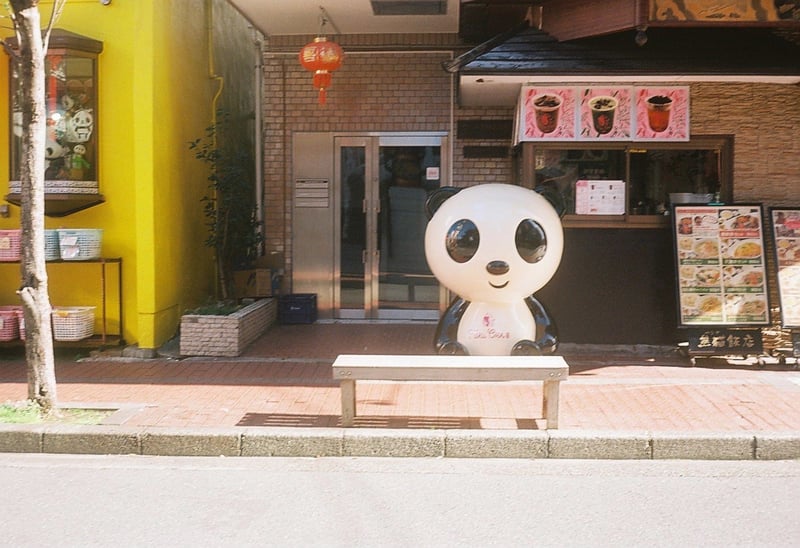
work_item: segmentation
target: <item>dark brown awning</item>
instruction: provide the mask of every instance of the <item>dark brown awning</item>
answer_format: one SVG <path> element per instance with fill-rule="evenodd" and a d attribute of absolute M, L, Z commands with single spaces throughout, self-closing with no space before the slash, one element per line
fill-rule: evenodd
<path fill-rule="evenodd" d="M 492 42 L 488 42 L 462 55 L 447 65 L 446 69 L 459 74 L 461 104 L 508 104 L 513 86 L 528 82 L 597 82 L 662 81 L 677 82 L 710 81 L 800 83 L 800 44 L 781 36 L 773 29 L 749 28 L 731 28 L 651 29 L 647 31 L 647 42 L 642 46 L 636 45 L 634 32 L 560 42 L 541 30 L 527 27 Z"/>

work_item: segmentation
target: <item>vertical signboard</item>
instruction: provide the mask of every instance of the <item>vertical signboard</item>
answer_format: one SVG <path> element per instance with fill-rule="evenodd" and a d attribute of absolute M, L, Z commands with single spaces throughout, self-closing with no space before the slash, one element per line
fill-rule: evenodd
<path fill-rule="evenodd" d="M 776 265 L 777 269 L 778 290 L 783 327 L 794 328 L 800 327 L 800 208 L 777 208 L 770 208 L 771 222 Z"/>
<path fill-rule="evenodd" d="M 683 326 L 744 326 L 767 325 L 770 321 L 764 248 L 762 207 L 758 204 L 737 204 L 733 205 L 677 205 L 672 207 L 679 306 L 679 324 Z"/>

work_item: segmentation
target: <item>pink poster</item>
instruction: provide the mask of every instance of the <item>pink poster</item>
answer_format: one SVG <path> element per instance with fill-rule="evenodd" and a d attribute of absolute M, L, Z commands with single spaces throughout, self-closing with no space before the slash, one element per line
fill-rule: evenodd
<path fill-rule="evenodd" d="M 636 89 L 636 133 L 635 138 L 641 140 L 666 140 L 689 141 L 689 87 L 644 87 Z"/>
<path fill-rule="evenodd" d="M 530 139 L 562 140 L 575 139 L 575 89 L 571 87 L 530 87 L 525 89 L 525 94 L 523 98 L 523 111 L 524 115 L 523 140 Z"/>
<path fill-rule="evenodd" d="M 630 140 L 632 132 L 631 87 L 591 87 L 581 90 L 580 99 L 580 139 Z"/>

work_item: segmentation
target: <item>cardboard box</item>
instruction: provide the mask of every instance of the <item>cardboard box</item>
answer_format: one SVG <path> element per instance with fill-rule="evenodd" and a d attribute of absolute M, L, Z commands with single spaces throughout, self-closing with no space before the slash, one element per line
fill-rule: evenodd
<path fill-rule="evenodd" d="M 257 268 L 253 269 L 237 271 L 234 272 L 234 290 L 236 298 L 255 297 L 267 297 L 272 295 L 272 269 Z"/>

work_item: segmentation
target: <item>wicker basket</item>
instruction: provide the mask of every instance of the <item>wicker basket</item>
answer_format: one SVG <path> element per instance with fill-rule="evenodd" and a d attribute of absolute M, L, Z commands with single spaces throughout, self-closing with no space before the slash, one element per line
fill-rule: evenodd
<path fill-rule="evenodd" d="M 0 341 L 11 341 L 20 337 L 20 317 L 22 310 L 20 306 L 5 305 L 7 306 L 0 306 Z"/>
<path fill-rule="evenodd" d="M 57 260 L 60 258 L 59 239 L 58 230 L 45 230 L 45 260 L 48 261 Z"/>
<path fill-rule="evenodd" d="M 95 259 L 101 256 L 102 235 L 103 233 L 102 229 L 59 229 L 58 232 L 59 247 L 61 259 L 66 260 L 82 260 Z"/>
<path fill-rule="evenodd" d="M 0 261 L 8 262 L 11 261 L 18 261 L 20 258 L 20 249 L 21 229 L 10 229 L 8 230 L 0 230 Z"/>
<path fill-rule="evenodd" d="M 53 325 L 53 334 L 54 340 L 61 341 L 78 341 L 89 337 L 93 335 L 95 307 L 54 307 L 52 315 Z"/>

